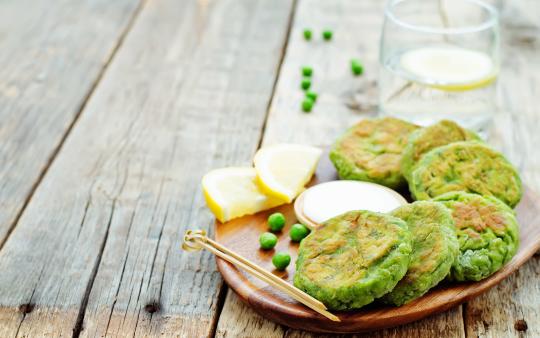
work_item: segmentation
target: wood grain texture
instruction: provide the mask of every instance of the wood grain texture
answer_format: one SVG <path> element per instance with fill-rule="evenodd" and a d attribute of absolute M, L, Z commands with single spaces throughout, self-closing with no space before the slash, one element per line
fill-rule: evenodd
<path fill-rule="evenodd" d="M 464 334 L 463 322 L 460 315 L 461 311 L 460 307 L 452 309 L 444 313 L 410 324 L 401 327 L 360 334 L 323 334 L 319 333 L 315 334 L 310 332 L 292 329 L 277 324 L 264 318 L 258 314 L 253 312 L 250 307 L 246 306 L 234 292 L 229 292 L 219 321 L 235 323 L 235 325 L 219 326 L 215 336 L 219 338 L 227 337 L 250 338 L 254 337 L 277 338 L 287 337 L 288 338 L 309 338 L 313 337 L 326 338 L 343 338 L 347 337 L 362 338 L 389 338 L 404 337 L 403 331 L 406 331 L 410 337 L 435 337 L 438 333 L 447 331 L 460 333 L 453 337 L 465 337 Z"/>
<path fill-rule="evenodd" d="M 496 142 L 501 150 L 508 155 L 512 162 L 518 165 L 525 183 L 540 192 L 540 160 L 538 149 L 540 143 L 539 122 L 540 113 L 538 93 L 540 86 L 540 5 L 538 1 L 520 0 L 518 1 L 499 1 L 502 23 L 502 64 L 499 82 L 501 111 L 497 117 L 492 142 Z M 510 277 L 488 293 L 469 302 L 465 308 L 464 315 L 468 337 L 540 337 L 540 285 L 538 281 L 540 274 L 540 260 L 538 254 Z"/>
<path fill-rule="evenodd" d="M 332 312 L 342 320 L 338 322 L 328 320 L 321 315 L 299 303 L 285 293 L 279 291 L 222 259 L 217 259 L 218 268 L 230 288 L 236 292 L 242 300 L 264 317 L 292 328 L 325 333 L 351 333 L 371 331 L 407 324 L 448 310 L 485 292 L 509 276 L 528 260 L 540 247 L 540 197 L 526 187 L 524 195 L 516 210 L 518 221 L 521 225 L 519 250 L 509 262 L 495 274 L 478 282 L 472 283 L 441 283 L 423 296 L 405 305 L 398 307 L 373 304 L 357 311 L 341 312 Z M 292 262 L 296 261 L 298 244 L 291 241 L 288 234 L 291 226 L 297 221 L 292 203 L 271 210 L 243 217 L 224 223 L 216 222 L 215 237 L 217 241 L 266 270 L 271 271 L 292 285 L 295 268 L 292 264 L 283 272 L 275 271 L 271 261 L 275 252 L 284 251 L 290 253 Z M 258 236 L 267 230 L 267 217 L 276 210 L 284 214 L 287 220 L 285 227 L 278 235 L 278 245 L 272 250 L 265 251 L 259 249 Z M 318 166 L 311 184 L 337 180 L 337 173 L 325 153 Z"/>
<path fill-rule="evenodd" d="M 53 163 L 0 254 L 0 337 L 10 337 L 16 332 L 21 336 L 74 336 L 166 336 L 199 337 L 210 335 L 214 330 L 222 284 L 211 254 L 192 255 L 179 250 L 180 237 L 187 227 L 204 228 L 211 224 L 211 216 L 205 207 L 200 188 L 200 178 L 209 169 L 222 166 L 248 164 L 258 144 L 286 38 L 292 7 L 288 0 L 249 0 L 199 1 L 158 0 L 147 2 L 56 159 Z M 32 310 L 22 316 L 20 306 L 28 303 Z"/>
<path fill-rule="evenodd" d="M 0 101 L 0 248 L 15 223 L 32 192 L 87 98 L 137 10 L 140 0 L 98 1 L 69 0 L 49 1 L 9 0 L 0 2 Z"/>
<path fill-rule="evenodd" d="M 339 1 L 324 4 L 300 0 L 286 57 L 279 80 L 263 143 L 290 141 L 323 145 L 357 119 L 372 111 L 376 90 L 372 85 L 377 76 L 369 71 L 376 68 L 376 49 L 382 14 L 380 2 L 355 2 Z M 540 164 L 536 149 L 540 141 L 540 134 L 535 131 L 538 126 L 538 101 L 537 96 L 539 57 L 538 22 L 540 15 L 537 2 L 530 0 L 507 2 L 497 1 L 498 6 L 503 8 L 503 70 L 500 83 L 500 93 L 503 112 L 497 116 L 495 128 L 490 141 L 507 154 L 511 161 L 519 166 L 526 182 L 533 188 L 540 188 Z M 486 336 L 491 337 L 514 336 L 537 336 L 539 319 L 536 309 L 540 301 L 538 282 L 538 259 L 536 255 L 515 274 L 485 295 L 476 298 L 465 306 L 463 319 L 461 308 L 399 328 L 379 332 L 382 336 L 403 337 L 413 336 L 432 337 Z M 229 292 L 224 307 L 229 313 L 220 318 L 217 331 L 219 336 L 235 336 L 237 324 L 246 332 L 270 337 L 286 335 L 310 337 L 314 335 L 285 328 L 278 330 L 271 323 L 257 315 L 248 316 L 245 305 Z M 310 115 L 300 115 L 298 106 L 302 96 L 297 87 L 299 80 L 299 66 L 310 63 L 315 67 L 314 87 L 321 86 L 325 90 L 318 90 L 322 98 Z M 333 50 L 323 49 L 318 45 L 306 45 L 299 36 L 304 27 L 317 28 L 320 20 L 324 26 L 345 26 L 344 32 L 336 31 Z M 350 51 L 351 46 L 355 46 L 366 66 L 367 78 L 348 80 L 347 53 L 355 53 Z M 528 326 L 527 331 L 518 331 L 515 327 L 524 328 L 520 320 L 525 320 Z M 324 71 L 334 66 L 331 75 L 321 75 L 319 67 Z M 342 34 L 349 36 L 349 42 L 341 43 L 338 37 Z M 343 16 L 342 20 L 333 18 L 336 14 Z M 364 8 L 354 11 L 355 6 Z"/>

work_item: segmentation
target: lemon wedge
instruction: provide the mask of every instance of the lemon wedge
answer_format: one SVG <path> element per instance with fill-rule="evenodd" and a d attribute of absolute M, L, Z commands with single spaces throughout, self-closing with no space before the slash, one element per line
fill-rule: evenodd
<path fill-rule="evenodd" d="M 497 76 L 497 71 L 494 63 L 490 56 L 485 53 L 464 48 L 449 46 L 435 46 L 431 47 L 424 47 L 410 50 L 402 54 L 400 58 L 400 68 L 423 84 L 443 90 L 452 91 L 463 91 L 470 90 L 486 86 L 493 82 Z"/>
<path fill-rule="evenodd" d="M 322 152 L 319 148 L 309 146 L 292 144 L 282 144 L 261 148 L 256 154 L 254 158 L 254 164 L 257 174 L 258 182 L 262 191 L 268 195 L 273 196 L 289 203 L 300 193 L 304 190 L 304 186 L 308 183 L 313 175 L 316 168 Z"/>
<path fill-rule="evenodd" d="M 251 214 L 277 206 L 285 202 L 265 195 L 259 188 L 256 181 L 256 172 L 254 168 L 244 167 L 228 167 L 214 170 L 205 175 L 202 180 L 202 185 L 205 198 L 209 208 L 219 221 L 224 222 L 240 216 Z"/>

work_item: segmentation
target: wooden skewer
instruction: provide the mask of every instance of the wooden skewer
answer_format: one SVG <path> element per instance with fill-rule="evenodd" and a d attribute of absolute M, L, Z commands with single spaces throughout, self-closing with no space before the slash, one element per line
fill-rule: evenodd
<path fill-rule="evenodd" d="M 242 268 L 257 278 L 269 284 L 286 293 L 296 300 L 300 302 L 329 319 L 333 321 L 340 321 L 340 319 L 326 310 L 324 304 L 276 276 L 265 270 L 248 260 L 231 251 L 218 243 L 210 239 L 206 236 L 204 231 L 187 231 L 184 237 L 184 243 L 182 247 L 187 251 L 198 250 L 204 248 L 227 261 Z"/>
<path fill-rule="evenodd" d="M 294 293 L 308 302 L 319 308 L 326 310 L 324 304 L 312 297 L 284 281 L 273 274 L 263 269 L 250 261 L 228 249 L 220 244 L 210 239 L 200 232 L 195 233 L 189 232 L 187 240 L 197 240 L 197 244 L 206 244 L 205 246 L 209 245 L 225 254 L 231 256 L 241 263 L 245 264 L 258 273 L 264 275 L 265 278 L 273 281 L 289 291 Z"/>
<path fill-rule="evenodd" d="M 321 302 L 286 282 L 277 276 L 269 272 L 247 259 L 243 257 L 223 246 L 219 243 L 207 237 L 200 232 L 192 233 L 188 234 L 193 238 L 199 239 L 219 250 L 224 253 L 232 257 L 248 266 L 262 274 L 268 278 L 279 284 L 291 292 L 296 293 L 300 297 L 304 298 L 308 302 L 310 302 L 316 306 L 325 310 L 327 309 L 325 305 Z"/>
<path fill-rule="evenodd" d="M 263 274 L 268 277 L 268 278 L 290 290 L 292 292 L 312 303 L 322 309 L 326 310 L 327 308 L 323 303 L 304 292 L 288 283 L 283 280 L 277 276 L 260 267 L 254 263 L 247 259 L 230 250 L 218 243 L 207 237 L 206 236 L 206 241 L 221 251 L 233 257 L 238 260 Z"/>

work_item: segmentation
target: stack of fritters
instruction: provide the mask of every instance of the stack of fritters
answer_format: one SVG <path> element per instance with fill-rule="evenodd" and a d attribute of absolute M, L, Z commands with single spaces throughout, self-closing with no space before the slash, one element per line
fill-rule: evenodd
<path fill-rule="evenodd" d="M 383 118 L 363 121 L 352 127 L 335 143 L 330 156 L 341 178 L 369 181 L 396 188 L 406 180 L 413 198 L 420 201 L 401 207 L 386 215 L 365 211 L 351 211 L 327 221 L 302 241 L 296 266 L 295 285 L 325 303 L 330 309 L 339 310 L 356 309 L 378 298 L 386 303 L 401 305 L 421 296 L 445 278 L 452 281 L 477 281 L 489 276 L 498 270 L 514 256 L 519 245 L 519 227 L 512 207 L 517 206 L 522 194 L 521 181 L 517 171 L 501 154 L 483 143 L 477 135 L 450 121 L 445 121 L 423 128 L 392 118 Z"/>

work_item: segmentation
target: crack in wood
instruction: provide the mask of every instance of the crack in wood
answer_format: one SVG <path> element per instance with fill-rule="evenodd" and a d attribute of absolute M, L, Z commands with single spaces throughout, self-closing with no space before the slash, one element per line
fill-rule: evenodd
<path fill-rule="evenodd" d="M 146 286 L 148 290 L 151 281 L 157 256 L 159 250 L 159 246 L 161 241 L 164 227 L 166 223 L 169 211 L 168 207 L 165 212 L 164 218 L 161 224 L 160 230 L 154 252 L 152 260 L 150 272 L 148 280 L 148 281 Z"/>
<path fill-rule="evenodd" d="M 19 306 L 19 310 L 23 313 L 23 315 L 16 331 L 15 337 L 18 337 L 18 334 L 23 323 L 26 318 L 27 314 L 28 314 L 34 310 L 35 306 L 32 302 L 35 292 L 38 286 L 44 271 L 44 266 L 42 266 L 37 280 L 30 296 L 28 302 Z M 24 309 L 24 311 L 20 310 Z"/>
<path fill-rule="evenodd" d="M 468 320 L 467 319 L 467 304 L 466 302 L 461 305 L 462 310 L 461 313 L 461 315 L 463 323 L 463 332 L 464 338 L 468 338 L 467 325 Z"/>
<path fill-rule="evenodd" d="M 228 288 L 225 282 L 222 281 L 218 295 L 218 300 L 216 308 L 216 315 L 213 319 L 211 323 L 211 330 L 209 336 L 210 337 L 215 337 L 216 335 L 219 319 L 224 307 Z"/>
<path fill-rule="evenodd" d="M 117 289 L 116 290 L 115 297 L 112 304 L 109 315 L 106 327 L 105 332 L 108 332 L 108 330 L 113 313 L 117 300 L 122 282 L 129 255 L 129 247 L 128 245 L 127 250 L 124 258 L 124 262 L 121 273 Z"/>
<path fill-rule="evenodd" d="M 93 282 L 96 276 L 108 238 L 110 229 L 112 222 L 116 205 L 116 199 L 114 199 L 111 208 L 109 219 L 107 224 L 104 238 L 102 242 L 89 279 L 86 286 L 84 296 L 82 300 L 81 305 L 78 312 L 77 319 L 74 326 L 73 331 L 72 338 L 78 338 L 83 330 L 83 325 L 86 308 L 88 304 L 89 297 L 93 284 Z"/>
<path fill-rule="evenodd" d="M 141 309 L 139 309 L 139 312 L 138 310 L 136 319 L 135 323 L 135 326 L 133 332 L 133 336 L 131 337 L 135 338 L 136 336 L 137 329 L 139 321 L 140 313 L 141 313 Z"/>
<path fill-rule="evenodd" d="M 92 197 L 90 193 L 87 199 L 86 206 L 85 204 L 83 215 L 80 223 L 79 230 L 77 234 L 77 238 L 79 237 L 84 225 L 88 211 L 89 207 L 90 206 Z"/>
<path fill-rule="evenodd" d="M 281 49 L 281 53 L 278 65 L 276 69 L 274 80 L 269 100 L 267 106 L 262 127 L 256 149 L 258 149 L 261 147 L 264 137 L 268 120 L 275 95 L 282 67 L 283 66 L 288 47 L 293 25 L 298 3 L 298 0 L 292 0 L 292 5 L 285 34 L 286 38 L 285 38 Z"/>

